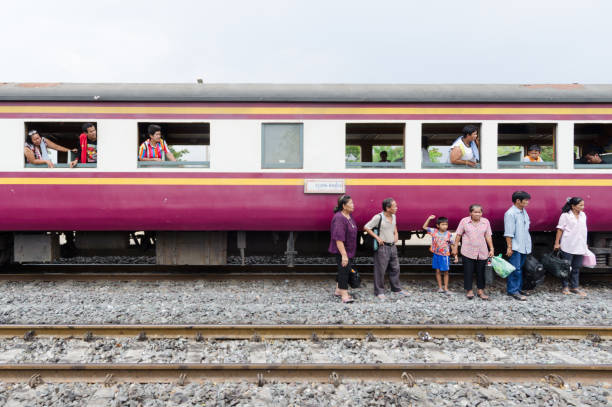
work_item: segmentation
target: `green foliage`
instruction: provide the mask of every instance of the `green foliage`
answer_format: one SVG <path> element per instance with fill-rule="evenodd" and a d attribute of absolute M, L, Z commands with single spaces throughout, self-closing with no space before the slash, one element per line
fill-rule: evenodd
<path fill-rule="evenodd" d="M 404 155 L 404 146 L 373 146 L 373 162 L 380 162 L 380 152 L 386 151 L 388 155 L 387 156 L 388 161 L 393 162 L 397 160 L 403 159 Z"/>
<path fill-rule="evenodd" d="M 498 157 L 504 156 L 512 153 L 521 152 L 522 150 L 521 146 L 498 146 L 497 149 L 497 153 Z"/>
<path fill-rule="evenodd" d="M 553 146 L 542 146 L 542 150 L 541 155 L 542 160 L 546 162 L 552 162 L 555 160 L 554 157 L 554 150 Z"/>
<path fill-rule="evenodd" d="M 177 161 L 184 161 L 181 157 L 187 153 L 188 153 L 188 149 L 176 150 L 171 146 L 168 146 L 170 151 Z"/>
<path fill-rule="evenodd" d="M 360 162 L 361 160 L 361 147 L 359 146 L 352 145 L 348 145 L 346 146 L 345 155 L 345 161 L 348 162 Z"/>
<path fill-rule="evenodd" d="M 429 156 L 432 163 L 436 163 L 439 162 L 439 158 L 442 157 L 442 153 L 435 147 L 430 147 L 428 151 Z"/>

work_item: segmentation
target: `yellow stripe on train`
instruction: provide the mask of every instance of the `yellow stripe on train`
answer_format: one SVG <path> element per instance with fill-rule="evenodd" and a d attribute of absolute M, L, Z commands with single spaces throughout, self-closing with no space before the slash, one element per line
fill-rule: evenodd
<path fill-rule="evenodd" d="M 305 180 L 301 178 L 74 178 L 70 177 L 44 178 L 40 177 L 24 178 L 0 178 L 0 185 L 118 185 L 142 185 L 207 186 L 303 186 Z M 580 187 L 612 187 L 612 179 L 462 179 L 436 178 L 345 178 L 346 186 L 521 186 Z"/>

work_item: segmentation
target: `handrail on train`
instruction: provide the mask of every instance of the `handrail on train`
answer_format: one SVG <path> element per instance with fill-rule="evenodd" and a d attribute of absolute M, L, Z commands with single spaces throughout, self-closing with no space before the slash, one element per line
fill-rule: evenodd
<path fill-rule="evenodd" d="M 455 169 L 459 170 L 466 169 L 480 169 L 482 164 L 478 163 L 473 167 L 468 166 L 464 165 L 460 165 L 448 163 L 432 162 L 423 162 L 422 164 L 422 168 L 443 169 Z"/>
<path fill-rule="evenodd" d="M 346 168 L 404 168 L 404 162 L 346 162 Z"/>
<path fill-rule="evenodd" d="M 138 161 L 138 168 L 145 167 L 169 167 L 176 168 L 189 167 L 210 168 L 210 161 Z"/>
<path fill-rule="evenodd" d="M 522 169 L 537 168 L 552 169 L 556 168 L 556 164 L 554 161 L 534 162 L 512 161 L 498 161 L 498 168 L 502 169 L 506 168 L 515 169 Z"/>

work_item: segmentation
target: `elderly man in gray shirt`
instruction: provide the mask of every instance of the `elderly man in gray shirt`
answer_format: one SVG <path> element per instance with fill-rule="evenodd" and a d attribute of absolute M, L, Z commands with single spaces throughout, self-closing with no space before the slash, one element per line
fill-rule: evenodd
<path fill-rule="evenodd" d="M 390 267 L 389 278 L 392 291 L 404 295 L 408 294 L 401 289 L 399 277 L 400 270 L 396 244 L 398 240 L 398 233 L 396 225 L 396 218 L 395 214 L 398 208 L 397 204 L 392 198 L 388 198 L 382 201 L 383 212 L 377 214 L 364 226 L 364 230 L 374 238 L 378 243 L 378 248 L 374 254 L 374 294 L 380 299 L 385 299 L 384 288 L 384 278 L 387 267 Z M 378 229 L 378 234 L 374 233 L 373 229 Z"/>
<path fill-rule="evenodd" d="M 526 300 L 525 292 L 521 291 L 522 283 L 522 271 L 527 255 L 531 253 L 532 244 L 529 232 L 530 219 L 525 208 L 528 206 L 531 197 L 527 192 L 521 191 L 517 191 L 512 194 L 513 205 L 506 212 L 504 216 L 504 234 L 507 245 L 507 255 L 511 264 L 516 268 L 507 278 L 507 294 L 516 299 L 522 301 Z"/>

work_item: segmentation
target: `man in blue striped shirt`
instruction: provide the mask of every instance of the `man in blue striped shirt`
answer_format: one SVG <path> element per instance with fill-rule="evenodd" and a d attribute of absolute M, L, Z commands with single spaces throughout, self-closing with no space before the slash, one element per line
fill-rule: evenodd
<path fill-rule="evenodd" d="M 531 239 L 529 231 L 530 220 L 525 208 L 528 206 L 531 197 L 526 191 L 515 191 L 512 195 L 512 199 L 513 205 L 506 212 L 504 216 L 504 234 L 507 245 L 507 254 L 510 262 L 516 269 L 507 278 L 507 294 L 516 299 L 522 301 L 526 300 L 525 293 L 521 291 L 522 283 L 522 271 L 527 255 L 531 253 L 532 245 Z"/>

